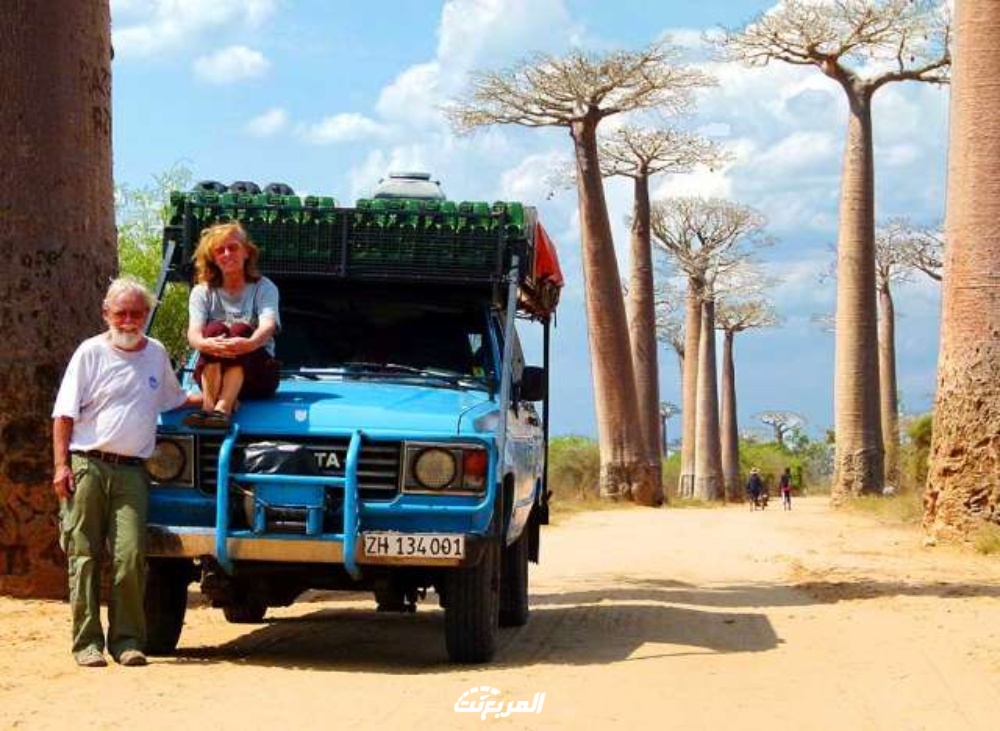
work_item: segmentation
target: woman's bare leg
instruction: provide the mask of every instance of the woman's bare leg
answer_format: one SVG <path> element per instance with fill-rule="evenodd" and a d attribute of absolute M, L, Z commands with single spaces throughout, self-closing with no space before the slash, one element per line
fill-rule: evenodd
<path fill-rule="evenodd" d="M 222 374 L 222 381 L 221 390 L 218 397 L 214 405 L 214 410 L 227 414 L 232 414 L 241 388 L 244 380 L 244 370 L 242 366 L 231 366 Z"/>
<path fill-rule="evenodd" d="M 201 386 L 203 397 L 203 410 L 209 411 L 213 410 L 220 395 L 220 391 L 223 381 L 221 366 L 219 363 L 209 363 L 204 366 L 201 376 Z"/>

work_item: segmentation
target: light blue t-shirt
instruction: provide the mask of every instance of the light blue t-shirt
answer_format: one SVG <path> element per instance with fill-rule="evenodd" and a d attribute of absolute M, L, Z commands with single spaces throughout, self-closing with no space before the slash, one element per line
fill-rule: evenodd
<path fill-rule="evenodd" d="M 266 277 L 261 277 L 257 282 L 248 282 L 238 295 L 231 295 L 221 288 L 211 287 L 203 283 L 197 285 L 192 289 L 189 299 L 189 321 L 202 329 L 208 322 L 223 322 L 227 324 L 246 323 L 256 330 L 260 317 L 270 315 L 274 319 L 277 333 L 281 326 L 279 312 L 279 291 L 275 284 Z M 275 342 L 273 336 L 264 346 L 273 357 L 275 350 Z"/>

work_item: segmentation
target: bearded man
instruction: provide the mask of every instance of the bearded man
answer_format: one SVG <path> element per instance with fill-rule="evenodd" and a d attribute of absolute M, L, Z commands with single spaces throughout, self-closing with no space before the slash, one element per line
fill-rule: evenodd
<path fill-rule="evenodd" d="M 108 330 L 83 342 L 75 351 L 63 377 L 53 411 L 54 492 L 60 499 L 61 543 L 68 557 L 74 659 L 82 668 L 107 666 L 99 597 L 101 557 L 106 545 L 111 549 L 114 579 L 109 605 L 107 648 L 115 660 L 125 666 L 144 666 L 145 622 L 143 603 L 145 572 L 145 541 L 149 480 L 143 461 L 153 453 L 158 413 L 187 405 L 196 405 L 201 398 L 182 391 L 163 344 L 144 335 L 144 326 L 155 300 L 139 280 L 124 276 L 111 283 L 101 309 Z"/>

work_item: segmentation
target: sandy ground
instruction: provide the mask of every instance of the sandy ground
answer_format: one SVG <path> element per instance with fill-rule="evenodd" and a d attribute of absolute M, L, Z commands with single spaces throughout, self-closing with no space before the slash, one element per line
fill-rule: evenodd
<path fill-rule="evenodd" d="M 428 727 L 746 729 L 997 729 L 1000 721 L 1000 560 L 945 547 L 925 548 L 916 530 L 880 525 L 869 517 L 832 513 L 822 497 L 799 500 L 791 513 L 772 508 L 758 514 L 736 507 L 714 510 L 612 510 L 577 515 L 544 530 L 542 563 L 532 575 L 532 615 L 527 627 L 504 631 L 496 663 L 483 667 L 453 667 L 445 661 L 441 611 L 430 600 L 414 615 L 377 615 L 367 595 L 323 595 L 285 609 L 271 610 L 267 623 L 255 626 L 227 625 L 219 610 L 191 606 L 177 658 L 156 658 L 148 668 L 77 669 L 68 652 L 68 609 L 63 603 L 0 599 L 0 729 L 127 728 L 300 729 Z M 455 713 L 456 701 L 472 687 L 498 688 L 494 699 L 528 702 L 545 693 L 540 711 L 509 714 Z"/>

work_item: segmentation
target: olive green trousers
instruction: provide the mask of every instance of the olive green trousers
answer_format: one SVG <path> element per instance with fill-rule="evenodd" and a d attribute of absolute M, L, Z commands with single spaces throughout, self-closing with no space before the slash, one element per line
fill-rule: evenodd
<path fill-rule="evenodd" d="M 104 651 L 105 641 L 100 614 L 100 569 L 105 546 L 112 556 L 113 582 L 108 608 L 109 626 L 107 648 L 116 659 L 125 649 L 143 649 L 145 644 L 145 620 L 143 602 L 145 575 L 145 550 L 148 507 L 149 479 L 144 467 L 110 464 L 91 457 L 72 455 L 72 466 L 76 490 L 61 506 L 61 543 L 68 557 L 69 583 L 74 654 L 90 648 Z"/>

